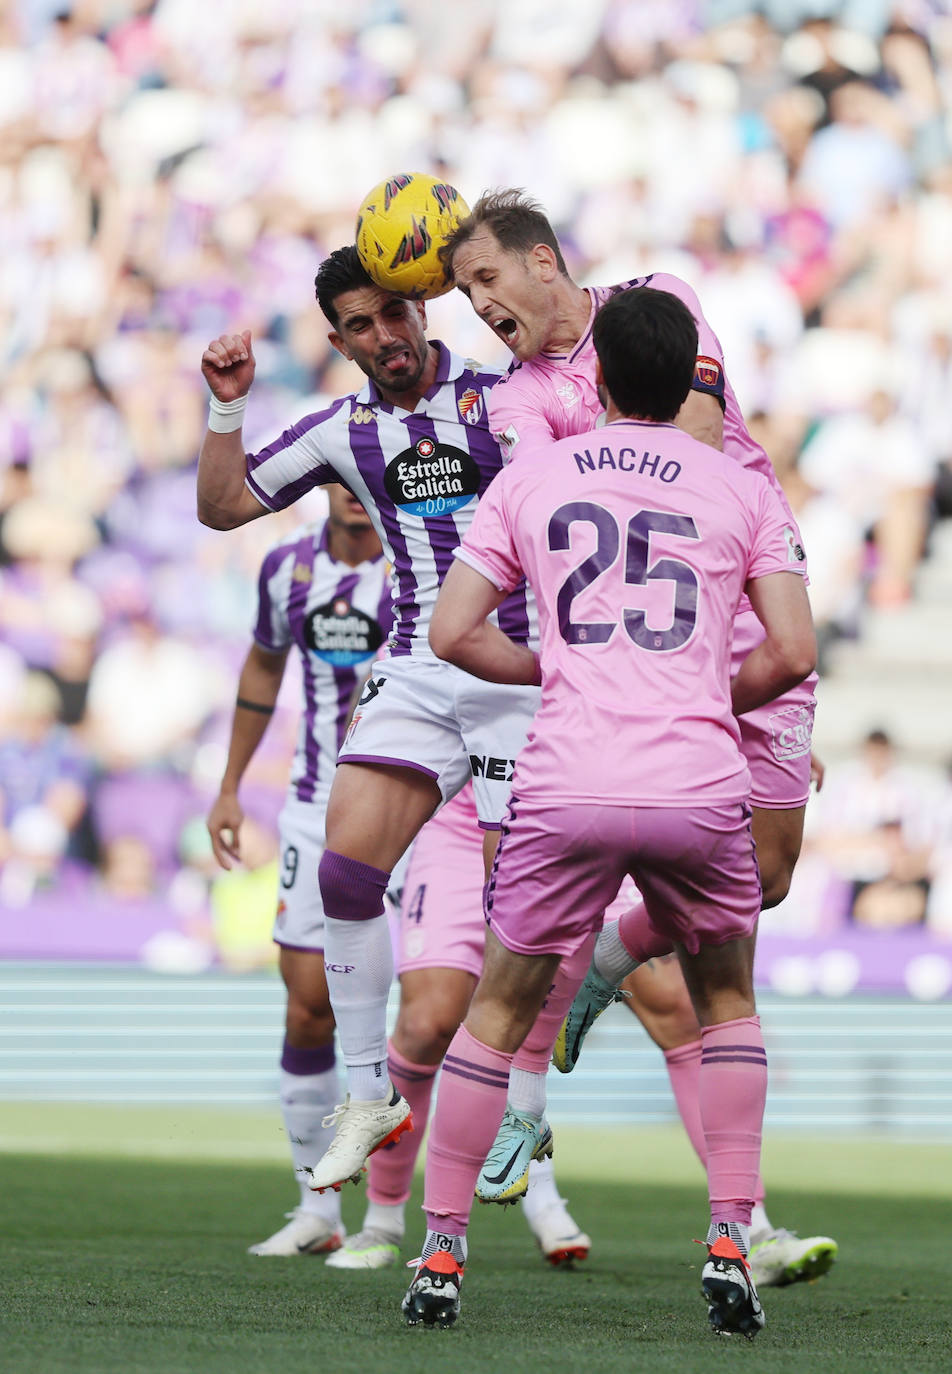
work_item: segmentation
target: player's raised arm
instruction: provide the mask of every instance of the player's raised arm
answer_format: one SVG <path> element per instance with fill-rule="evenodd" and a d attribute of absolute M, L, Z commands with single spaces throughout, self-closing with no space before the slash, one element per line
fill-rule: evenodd
<path fill-rule="evenodd" d="M 793 572 L 776 572 L 747 581 L 746 590 L 753 607 L 766 632 L 766 638 L 743 661 L 731 684 L 733 712 L 739 715 L 772 701 L 805 679 L 814 669 L 816 662 L 816 639 L 809 602 L 803 576 Z"/>
<path fill-rule="evenodd" d="M 242 438 L 243 413 L 255 370 L 250 330 L 239 334 L 225 334 L 210 343 L 203 353 L 201 369 L 211 392 L 208 426 L 199 455 L 197 490 L 197 509 L 200 522 L 215 529 L 232 529 L 265 514 L 266 509 L 245 486 L 246 459 Z"/>
<path fill-rule="evenodd" d="M 522 685 L 538 685 L 540 681 L 538 657 L 531 649 L 517 644 L 487 618 L 501 603 L 505 595 L 487 578 L 468 565 L 457 561 L 450 567 L 437 599 L 429 631 L 429 643 L 436 655 L 479 678 L 492 682 Z"/>

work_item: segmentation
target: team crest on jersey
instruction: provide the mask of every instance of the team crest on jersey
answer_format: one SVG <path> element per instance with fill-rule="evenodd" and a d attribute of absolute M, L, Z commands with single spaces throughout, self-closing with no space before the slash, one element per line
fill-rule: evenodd
<path fill-rule="evenodd" d="M 473 388 L 468 388 L 460 397 L 458 401 L 458 408 L 461 418 L 470 425 L 477 425 L 483 416 L 483 403 L 480 393 Z"/>
<path fill-rule="evenodd" d="M 373 412 L 369 409 L 358 405 L 352 412 L 350 419 L 351 424 L 367 424 L 372 422 L 374 418 Z"/>
<path fill-rule="evenodd" d="M 292 581 L 305 584 L 310 583 L 312 579 L 312 569 L 307 565 L 300 562 L 295 564 L 292 574 Z"/>
<path fill-rule="evenodd" d="M 480 480 L 479 468 L 472 456 L 463 449 L 425 437 L 393 459 L 386 468 L 384 481 L 387 494 L 401 511 L 426 519 L 448 515 L 466 505 L 478 495 Z"/>
<path fill-rule="evenodd" d="M 804 756 L 810 752 L 811 748 L 814 714 L 812 706 L 801 705 L 788 707 L 769 716 L 768 728 L 771 750 L 778 761 Z"/>
<path fill-rule="evenodd" d="M 347 597 L 338 597 L 310 612 L 304 622 L 304 636 L 307 646 L 316 657 L 334 667 L 351 667 L 372 657 L 383 642 L 383 633 L 377 621 L 352 605 Z"/>
<path fill-rule="evenodd" d="M 722 390 L 721 367 L 717 360 L 707 356 L 699 355 L 696 360 L 695 375 L 697 381 L 707 388 L 713 391 L 718 391 Z"/>
<path fill-rule="evenodd" d="M 580 394 L 575 384 L 568 380 L 565 380 L 556 389 L 556 394 L 562 403 L 566 408 L 575 407 L 578 403 L 580 398 Z"/>
<path fill-rule="evenodd" d="M 790 527 L 785 527 L 783 532 L 788 552 L 788 563 L 804 562 L 806 558 L 805 550 L 797 538 L 795 531 Z"/>

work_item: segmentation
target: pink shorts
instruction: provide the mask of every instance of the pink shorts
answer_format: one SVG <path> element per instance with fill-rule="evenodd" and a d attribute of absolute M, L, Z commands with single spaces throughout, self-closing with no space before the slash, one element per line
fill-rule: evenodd
<path fill-rule="evenodd" d="M 395 939 L 395 959 L 397 975 L 416 969 L 435 967 L 461 969 L 479 977 L 482 972 L 486 925 L 483 909 L 484 870 L 483 833 L 479 826 L 471 785 L 467 785 L 422 828 L 413 846 L 403 886 L 399 923 Z"/>
<path fill-rule="evenodd" d="M 589 931 L 601 928 L 603 912 L 614 899 L 626 874 L 631 874 L 640 891 L 654 929 L 692 954 L 702 945 L 716 945 L 753 933 L 759 916 L 762 896 L 750 824 L 750 810 L 744 802 L 699 808 L 663 808 L 528 804 L 513 796 L 487 892 L 486 907 L 491 929 L 508 949 L 523 954 L 570 954 Z"/>
<path fill-rule="evenodd" d="M 750 805 L 765 809 L 795 809 L 807 803 L 810 786 L 810 769 L 817 675 L 812 673 L 806 680 L 781 697 L 751 712 L 737 718 L 741 733 L 740 747 L 749 767 L 751 778 Z M 735 673 L 746 654 L 764 638 L 763 628 L 752 611 L 746 611 L 735 619 L 731 671 Z"/>

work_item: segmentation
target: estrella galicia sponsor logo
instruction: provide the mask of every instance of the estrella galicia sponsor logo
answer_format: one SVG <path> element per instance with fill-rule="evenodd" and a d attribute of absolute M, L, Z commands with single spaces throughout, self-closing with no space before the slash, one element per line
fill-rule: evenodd
<path fill-rule="evenodd" d="M 461 508 L 476 497 L 479 489 L 480 473 L 475 460 L 462 449 L 424 437 L 411 448 L 405 450 L 390 462 L 385 473 L 385 489 L 399 509 L 425 519 L 447 515 Z"/>
<path fill-rule="evenodd" d="M 806 555 L 802 545 L 798 540 L 794 531 L 791 527 L 785 527 L 783 532 L 787 547 L 788 553 L 788 563 L 801 562 L 805 561 Z"/>
<path fill-rule="evenodd" d="M 470 755 L 471 772 L 473 777 L 485 777 L 489 780 L 511 782 L 513 778 L 515 760 L 486 756 Z"/>
<path fill-rule="evenodd" d="M 806 706 L 792 706 L 771 714 L 768 720 L 770 744 L 775 757 L 779 760 L 801 757 L 809 753 L 811 749 L 813 722 L 813 708 Z"/>
<path fill-rule="evenodd" d="M 354 972 L 355 965 L 324 962 L 326 971 L 339 974 L 348 974 Z"/>
<path fill-rule="evenodd" d="M 351 667 L 373 656 L 383 641 L 383 634 L 379 625 L 372 617 L 354 607 L 346 597 L 338 597 L 310 612 L 304 624 L 305 641 L 312 652 L 321 660 L 335 667 Z"/>

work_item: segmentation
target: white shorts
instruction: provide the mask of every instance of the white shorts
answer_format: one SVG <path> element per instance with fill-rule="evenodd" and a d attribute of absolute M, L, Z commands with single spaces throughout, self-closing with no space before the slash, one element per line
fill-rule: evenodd
<path fill-rule="evenodd" d="M 386 660 L 371 676 L 356 708 L 339 755 L 339 761 L 385 764 L 416 769 L 435 779 L 445 802 L 453 798 L 471 777 L 479 824 L 483 829 L 497 829 L 506 812 L 515 760 L 539 703 L 540 689 L 486 683 L 443 661 L 405 658 Z"/>
<path fill-rule="evenodd" d="M 278 820 L 280 851 L 280 863 L 277 910 L 273 931 L 273 940 L 282 947 L 308 951 L 324 951 L 324 912 L 318 879 L 318 867 L 325 845 L 325 820 L 327 799 L 326 794 L 317 801 L 303 802 L 294 797 L 287 797 Z"/>
<path fill-rule="evenodd" d="M 325 823 L 327 794 L 313 801 L 303 802 L 292 796 L 286 799 L 278 820 L 280 860 L 277 911 L 272 936 L 277 945 L 293 950 L 323 952 L 325 943 L 324 926 L 325 915 L 318 878 L 318 866 L 325 847 Z M 391 906 L 396 905 L 409 858 L 407 854 L 395 866 L 386 896 Z"/>

